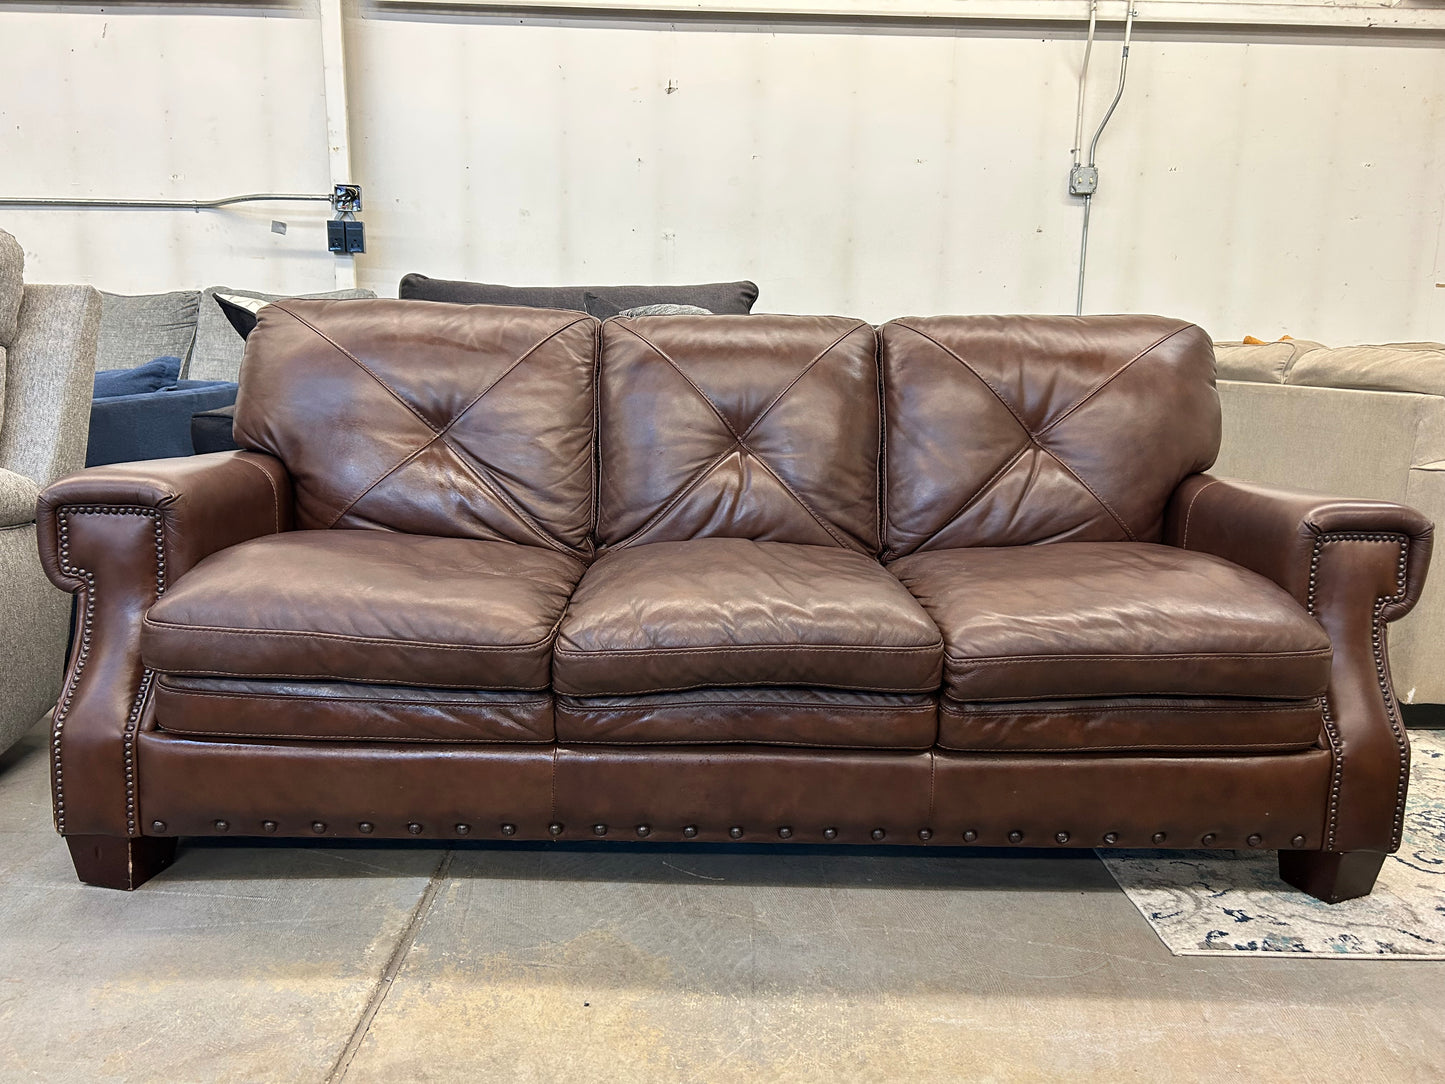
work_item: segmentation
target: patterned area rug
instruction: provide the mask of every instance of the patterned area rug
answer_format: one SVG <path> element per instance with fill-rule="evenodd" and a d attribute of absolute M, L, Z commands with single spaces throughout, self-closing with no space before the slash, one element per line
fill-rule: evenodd
<path fill-rule="evenodd" d="M 1111 874 L 1175 956 L 1272 953 L 1325 957 L 1428 959 L 1445 960 L 1445 731 L 1413 731 L 1411 781 L 1401 850 L 1387 859 L 1371 896 L 1329 906 L 1289 887 L 1279 880 L 1275 853 L 1192 851 L 1122 851 L 1098 853 Z"/>

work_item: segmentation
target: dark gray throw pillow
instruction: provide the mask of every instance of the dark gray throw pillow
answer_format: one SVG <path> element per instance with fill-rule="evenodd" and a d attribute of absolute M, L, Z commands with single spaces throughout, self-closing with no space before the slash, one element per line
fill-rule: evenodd
<path fill-rule="evenodd" d="M 588 311 L 585 296 L 589 293 L 616 306 L 620 310 L 661 303 L 696 305 L 712 313 L 749 314 L 758 296 L 758 285 L 749 281 L 686 285 L 569 286 L 551 287 L 518 287 L 453 280 L 434 279 L 412 272 L 401 279 L 398 292 L 399 298 L 468 304 L 486 304 Z"/>

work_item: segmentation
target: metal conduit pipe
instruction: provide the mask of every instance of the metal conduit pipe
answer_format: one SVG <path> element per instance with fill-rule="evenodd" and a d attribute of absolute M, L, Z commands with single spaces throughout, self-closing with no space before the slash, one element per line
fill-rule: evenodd
<path fill-rule="evenodd" d="M 1100 139 L 1122 98 L 1125 89 L 1133 20 L 1137 14 L 1132 0 L 1128 0 L 1129 5 L 1126 16 L 1121 56 L 1119 80 L 1115 95 L 1093 136 L 1089 149 L 1087 168 L 1097 183 L 1096 154 Z M 1076 303 L 1076 315 L 1082 315 L 1086 270 L 1087 249 L 1093 191 L 1092 187 L 1083 193 L 1084 209 L 1081 234 Z M 1081 84 L 1088 71 L 1086 66 L 1081 76 Z M 1091 31 L 1093 23 L 1093 12 L 1091 8 Z M 1082 85 L 1080 99 L 1082 103 Z"/>
<path fill-rule="evenodd" d="M 57 208 L 157 209 L 198 211 L 221 208 L 235 204 L 250 202 L 332 202 L 333 196 L 289 193 L 253 193 L 226 197 L 208 201 L 120 200 L 94 198 L 52 198 L 0 197 L 0 206 L 19 207 Z"/>

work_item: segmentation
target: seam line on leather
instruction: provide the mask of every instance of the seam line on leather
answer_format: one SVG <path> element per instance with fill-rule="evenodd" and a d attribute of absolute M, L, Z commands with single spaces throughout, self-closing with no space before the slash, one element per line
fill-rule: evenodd
<path fill-rule="evenodd" d="M 1046 454 L 1079 484 L 1106 512 L 1130 541 L 1137 541 L 1136 535 L 1115 511 L 1075 470 L 1042 444 L 1037 433 L 1031 428 L 1014 407 L 995 386 L 957 352 L 924 331 L 907 323 L 898 324 L 930 342 L 953 358 L 991 393 L 994 397 L 1009 413 L 1018 427 L 1022 430 L 1030 444 Z M 951 524 L 944 524 L 938 531 L 945 529 Z M 1052 424 L 1041 431 L 1052 428 Z"/>
<path fill-rule="evenodd" d="M 1054 428 L 1078 409 L 1086 404 L 1137 362 L 1154 350 L 1176 336 L 1195 326 L 1187 323 L 1163 335 L 1141 351 L 1097 385 L 1040 430 L 1037 435 L 1041 437 Z"/>
<path fill-rule="evenodd" d="M 309 695 L 295 695 L 279 692 L 257 692 L 253 693 L 192 688 L 165 683 L 164 674 L 156 686 L 169 693 L 190 698 L 218 698 L 255 701 L 303 702 L 344 706 L 354 704 L 415 707 L 456 707 L 501 710 L 526 707 L 531 708 L 552 704 L 551 698 L 546 696 L 521 699 L 511 699 L 501 702 L 472 699 L 435 699 L 413 700 L 360 696 L 352 697 L 332 697 Z"/>
<path fill-rule="evenodd" d="M 1274 713 L 1284 714 L 1319 711 L 1319 704 L 1306 702 L 1298 705 L 1232 708 L 1228 707 L 1200 708 L 1175 707 L 1165 704 L 1153 707 L 1086 708 L 1082 714 L 1091 716 L 1102 715 L 1151 713 L 1251 715 Z M 1003 706 L 996 709 L 959 709 L 942 702 L 938 711 L 962 719 L 1009 717 L 1017 715 L 1029 715 L 1053 718 L 1069 713 L 1067 709 L 1030 707 L 1018 708 Z"/>
<path fill-rule="evenodd" d="M 588 702 L 598 697 L 566 697 L 567 702 L 555 706 L 562 711 L 571 714 L 583 714 L 604 715 L 650 713 L 676 708 L 708 708 L 715 707 L 732 708 L 791 709 L 804 708 L 810 712 L 825 713 L 832 717 L 867 713 L 893 715 L 929 714 L 937 711 L 933 704 L 899 706 L 893 707 L 876 705 L 850 706 L 827 704 L 781 704 L 775 701 L 696 701 L 653 704 L 609 706 Z"/>
<path fill-rule="evenodd" d="M 677 363 L 668 353 L 623 321 L 617 325 L 639 340 L 670 366 L 709 407 L 736 441 L 736 446 L 758 463 L 813 520 L 841 547 L 865 553 L 871 552 L 868 547 L 841 535 L 794 490 L 765 459 L 747 444 L 746 440 L 768 414 L 784 399 L 790 390 L 830 352 L 850 336 L 871 325 L 859 323 L 851 327 L 811 359 L 803 368 L 753 420 L 740 435 L 721 409 Z M 721 453 L 692 479 L 684 483 L 672 499 L 650 517 L 642 526 L 615 545 L 622 547 L 630 545 L 654 528 L 721 464 L 734 452 L 731 447 Z"/>
<path fill-rule="evenodd" d="M 1035 442 L 1042 452 L 1048 456 L 1090 494 L 1112 519 L 1130 542 L 1138 541 L 1136 534 L 1113 507 L 1078 473 L 1076 469 L 1056 454 L 1051 449 L 1044 447 L 1035 437 Z"/>
<path fill-rule="evenodd" d="M 275 527 L 275 533 L 281 533 L 281 522 L 279 492 L 275 481 L 270 472 L 252 459 L 243 454 L 236 457 L 238 461 L 248 464 L 264 476 L 269 486 L 272 496 Z"/>
<path fill-rule="evenodd" d="M 986 496 L 989 490 L 1003 478 L 1024 456 L 1033 447 L 1037 446 L 1027 440 L 981 485 L 968 495 L 956 509 L 943 519 L 940 526 L 908 551 L 910 555 L 934 544 L 940 535 L 956 525 L 956 521 Z"/>
<path fill-rule="evenodd" d="M 1048 747 L 1025 745 L 988 745 L 939 744 L 939 748 L 952 752 L 1015 754 L 1023 753 L 1070 754 L 1114 752 L 1153 752 L 1166 753 L 1179 750 L 1214 751 L 1248 750 L 1256 752 L 1290 753 L 1311 751 L 1316 748 L 1312 740 L 1266 743 L 1169 744 L 1145 742 L 1111 745 L 1089 745 Z"/>
<path fill-rule="evenodd" d="M 1043 653 L 1018 655 L 968 656 L 946 654 L 947 661 L 972 665 L 983 664 L 987 665 L 1050 660 L 1105 661 L 1119 659 L 1168 661 L 1198 659 L 1265 659 L 1312 658 L 1330 654 L 1332 647 L 1291 651 L 1249 652 L 1241 653 L 1209 652 L 1177 653 L 1130 653 L 1048 654 Z"/>
<path fill-rule="evenodd" d="M 556 330 L 534 344 L 502 372 L 439 430 L 415 410 L 408 407 L 412 413 L 433 429 L 433 436 L 369 484 L 330 520 L 328 528 L 336 524 L 379 485 L 414 461 L 438 443 L 444 444 L 459 461 L 461 456 L 454 445 L 445 439 L 447 434 L 460 420 L 503 380 L 523 364 L 532 354 L 561 333 L 575 326 L 579 320 Z"/>
<path fill-rule="evenodd" d="M 1191 496 L 1186 509 L 1181 545 L 1181 549 L 1188 550 L 1189 531 L 1194 507 L 1201 495 L 1208 489 L 1217 484 L 1219 479 L 1212 478 L 1196 490 Z"/>
<path fill-rule="evenodd" d="M 350 675 L 285 673 L 276 672 L 256 673 L 222 670 L 218 668 L 191 669 L 168 666 L 154 668 L 159 672 L 182 677 L 290 680 L 362 683 L 367 680 Z M 544 683 L 520 685 L 488 682 L 488 692 L 543 692 L 549 687 Z M 428 681 L 425 685 L 411 686 L 416 688 L 473 690 L 477 687 L 475 682 L 460 683 Z M 404 679 L 387 679 L 383 684 L 396 688 Z"/>
<path fill-rule="evenodd" d="M 765 459 L 743 444 L 744 449 L 749 453 L 762 469 L 766 471 L 819 526 L 842 547 L 867 554 L 870 550 L 858 540 L 846 537 L 829 524 Z"/>
<path fill-rule="evenodd" d="M 558 647 L 553 654 L 580 661 L 595 658 L 607 658 L 626 655 L 630 657 L 687 654 L 750 654 L 756 652 L 771 654 L 775 652 L 803 653 L 810 652 L 854 652 L 904 654 L 934 654 L 942 646 L 941 642 L 933 645 L 913 646 L 775 644 L 744 645 L 731 647 L 717 646 L 624 649 L 620 648 L 572 649 Z"/>
<path fill-rule="evenodd" d="M 228 738 L 256 740 L 292 740 L 308 742 L 355 741 L 404 743 L 408 744 L 473 745 L 496 742 L 534 747 L 550 744 L 556 740 L 553 734 L 539 735 L 533 731 L 523 730 L 525 736 L 476 734 L 455 738 L 441 738 L 420 736 L 369 734 L 290 733 L 276 731 L 260 731 L 242 732 L 187 729 L 157 724 L 156 731 L 188 738 Z"/>
<path fill-rule="evenodd" d="M 219 626 L 165 622 L 146 616 L 144 625 L 161 632 L 173 631 L 179 633 L 201 632 L 239 636 L 299 636 L 328 639 L 361 644 L 419 647 L 438 650 L 471 651 L 519 651 L 543 647 L 550 643 L 555 635 L 556 623 L 548 634 L 539 640 L 515 644 L 481 645 L 370 637 L 314 630 L 280 629 L 238 629 Z"/>

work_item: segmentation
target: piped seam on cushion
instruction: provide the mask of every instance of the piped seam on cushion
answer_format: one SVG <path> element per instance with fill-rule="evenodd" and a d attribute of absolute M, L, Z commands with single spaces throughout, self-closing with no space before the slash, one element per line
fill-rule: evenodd
<path fill-rule="evenodd" d="M 913 647 L 861 645 L 763 644 L 732 647 L 706 646 L 651 649 L 574 649 L 556 648 L 554 656 L 579 660 L 605 658 L 617 656 L 635 657 L 666 656 L 684 654 L 703 655 L 716 654 L 720 655 L 785 652 L 790 654 L 815 652 L 856 652 L 902 654 L 934 654 L 943 645 L 939 644 Z"/>
<path fill-rule="evenodd" d="M 160 632 L 203 632 L 222 635 L 245 636 L 301 636 L 310 639 L 326 639 L 352 643 L 391 646 L 421 647 L 437 650 L 470 651 L 523 651 L 547 646 L 554 638 L 556 626 L 542 639 L 525 643 L 496 645 L 458 644 L 419 640 L 382 638 L 320 631 L 288 629 L 237 629 L 220 626 L 196 625 L 157 621 L 147 616 L 144 620 L 145 625 Z M 166 672 L 177 673 L 194 671 L 181 671 L 166 667 Z"/>

